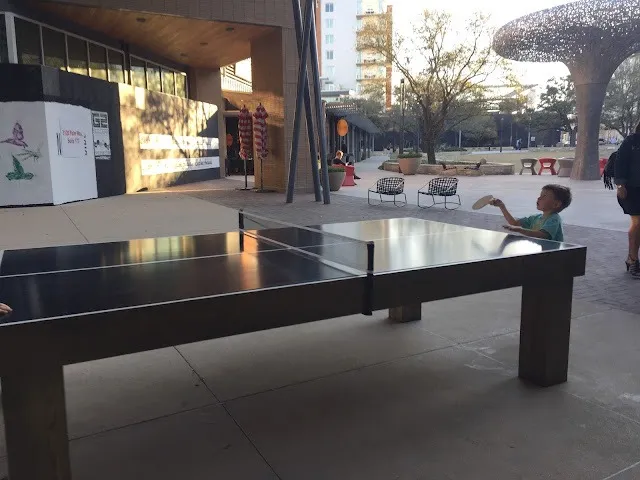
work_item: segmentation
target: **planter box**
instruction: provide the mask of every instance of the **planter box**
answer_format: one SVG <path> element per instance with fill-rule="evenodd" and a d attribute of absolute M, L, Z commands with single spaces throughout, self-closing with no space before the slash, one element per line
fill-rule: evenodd
<path fill-rule="evenodd" d="M 330 191 L 338 191 L 341 187 L 345 179 L 346 173 L 345 171 L 335 172 L 328 172 L 329 180 L 329 187 Z"/>
<path fill-rule="evenodd" d="M 400 168 L 398 162 L 390 161 L 386 161 L 388 162 L 384 162 L 384 170 L 387 171 L 396 173 L 400 173 Z"/>
<path fill-rule="evenodd" d="M 494 163 L 481 165 L 480 170 L 464 170 L 466 167 L 475 166 L 477 163 L 467 162 L 457 162 L 447 165 L 447 170 L 443 169 L 442 165 L 438 164 L 429 164 L 423 163 L 419 165 L 416 173 L 421 174 L 439 176 L 451 176 L 457 174 L 463 176 L 500 175 L 515 175 L 515 164 L 502 164 Z M 400 166 L 398 162 L 388 161 L 384 163 L 383 170 L 400 174 Z"/>
<path fill-rule="evenodd" d="M 416 158 L 398 158 L 398 163 L 400 171 L 405 175 L 415 175 L 417 172 L 421 162 L 421 157 Z"/>

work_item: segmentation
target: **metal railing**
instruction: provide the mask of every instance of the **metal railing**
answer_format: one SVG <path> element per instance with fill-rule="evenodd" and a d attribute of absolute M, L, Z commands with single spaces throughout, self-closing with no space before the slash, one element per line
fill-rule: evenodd
<path fill-rule="evenodd" d="M 231 75 L 223 71 L 221 78 L 221 87 L 223 91 L 237 92 L 252 93 L 252 82 L 234 75 Z"/>

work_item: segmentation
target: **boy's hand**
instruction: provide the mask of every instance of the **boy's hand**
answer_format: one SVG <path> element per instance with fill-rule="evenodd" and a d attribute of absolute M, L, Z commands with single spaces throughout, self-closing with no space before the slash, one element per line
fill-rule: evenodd
<path fill-rule="evenodd" d="M 520 232 L 521 228 L 522 227 L 511 225 L 503 225 L 503 228 L 510 231 L 515 232 Z"/>
<path fill-rule="evenodd" d="M 505 205 L 503 201 L 499 199 L 493 199 L 490 203 L 490 205 L 495 206 L 493 207 L 503 208 Z"/>
<path fill-rule="evenodd" d="M 12 309 L 7 305 L 0 303 L 0 316 L 8 314 L 12 312 Z"/>

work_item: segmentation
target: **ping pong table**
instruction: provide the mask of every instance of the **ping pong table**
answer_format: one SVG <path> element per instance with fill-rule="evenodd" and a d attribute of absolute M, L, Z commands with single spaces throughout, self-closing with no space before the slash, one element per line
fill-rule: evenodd
<path fill-rule="evenodd" d="M 551 386 L 567 380 L 573 278 L 585 273 L 586 247 L 412 218 L 404 218 L 306 226 L 294 225 L 240 211 L 237 231 L 221 234 L 169 237 L 96 244 L 4 251 L 0 263 L 0 300 L 13 308 L 13 314 L 0 318 L 0 371 L 10 480 L 66 480 L 71 479 L 63 372 L 64 365 L 296 324 L 387 309 L 391 320 L 401 322 L 420 320 L 422 302 L 522 286 L 519 376 L 540 386 Z"/>

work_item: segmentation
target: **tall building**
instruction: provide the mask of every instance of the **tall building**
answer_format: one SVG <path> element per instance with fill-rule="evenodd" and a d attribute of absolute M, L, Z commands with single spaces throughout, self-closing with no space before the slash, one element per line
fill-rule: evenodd
<path fill-rule="evenodd" d="M 358 0 L 321 0 L 321 21 L 319 27 L 321 39 L 320 55 L 322 60 L 321 67 L 322 76 L 324 80 L 325 89 L 329 91 L 346 90 L 356 90 L 357 82 L 357 71 L 356 32 L 357 24 Z"/>
<path fill-rule="evenodd" d="M 323 83 L 325 91 L 353 91 L 357 94 L 367 93 L 368 86 L 378 82 L 384 89 L 386 106 L 390 109 L 392 97 L 392 65 L 380 54 L 365 50 L 358 50 L 358 34 L 367 21 L 374 21 L 387 14 L 390 27 L 392 23 L 392 7 L 384 0 L 321 0 L 321 20 L 319 24 Z M 391 41 L 391 31 L 389 31 L 389 41 Z"/>

